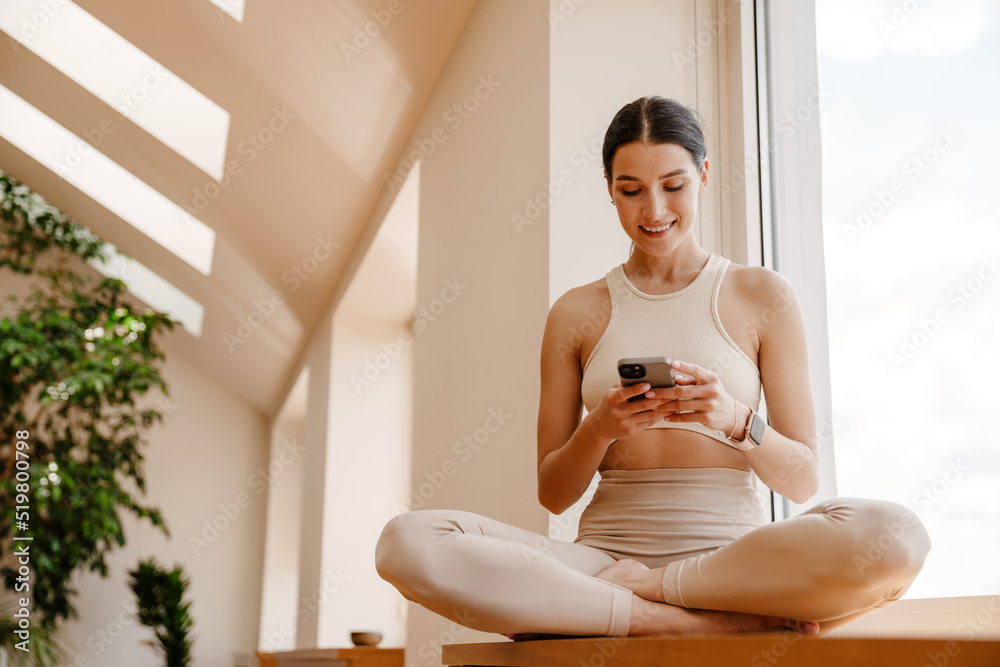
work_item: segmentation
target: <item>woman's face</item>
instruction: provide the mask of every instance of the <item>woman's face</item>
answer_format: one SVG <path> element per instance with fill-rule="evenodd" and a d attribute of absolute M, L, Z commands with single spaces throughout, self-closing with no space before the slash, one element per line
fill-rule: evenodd
<path fill-rule="evenodd" d="M 697 216 L 698 198 L 707 185 L 708 163 L 706 158 L 701 170 L 695 165 L 689 151 L 676 143 L 650 144 L 634 141 L 621 145 L 616 151 L 612 164 L 612 180 L 609 184 L 609 192 L 616 205 L 621 224 L 638 249 L 652 256 L 664 256 L 676 249 L 692 230 Z"/>

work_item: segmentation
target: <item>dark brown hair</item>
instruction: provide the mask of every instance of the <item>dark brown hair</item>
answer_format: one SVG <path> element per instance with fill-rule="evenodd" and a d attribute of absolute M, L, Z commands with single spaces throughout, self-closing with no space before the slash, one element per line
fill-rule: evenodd
<path fill-rule="evenodd" d="M 606 176 L 610 179 L 613 159 L 618 147 L 634 140 L 652 144 L 675 143 L 688 150 L 696 167 L 700 171 L 706 155 L 704 138 L 699 121 L 690 109 L 676 100 L 655 96 L 647 96 L 638 99 L 621 108 L 611 122 L 605 135 L 602 152 L 603 163 Z"/>

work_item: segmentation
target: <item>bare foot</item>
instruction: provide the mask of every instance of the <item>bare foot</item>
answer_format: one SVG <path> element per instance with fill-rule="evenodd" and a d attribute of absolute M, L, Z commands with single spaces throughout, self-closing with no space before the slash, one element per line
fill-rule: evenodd
<path fill-rule="evenodd" d="M 662 569 L 652 570 L 638 561 L 630 559 L 623 559 L 617 561 L 596 575 L 596 578 L 613 583 L 629 590 L 640 597 L 653 602 L 664 602 L 661 579 Z"/>
<path fill-rule="evenodd" d="M 629 629 L 629 635 L 661 635 L 759 632 L 789 630 L 814 635 L 819 632 L 819 624 L 812 622 L 800 621 L 776 617 L 725 611 L 690 609 L 650 601 L 635 595 L 632 600 L 632 610 Z"/>
<path fill-rule="evenodd" d="M 808 634 L 816 634 L 820 631 L 817 623 L 776 617 L 725 611 L 690 609 L 664 604 L 661 581 L 662 569 L 652 570 L 640 562 L 623 558 L 597 574 L 596 578 L 615 584 L 632 591 L 637 597 L 633 598 L 633 611 L 629 634 L 670 634 L 771 631 L 787 629 Z"/>

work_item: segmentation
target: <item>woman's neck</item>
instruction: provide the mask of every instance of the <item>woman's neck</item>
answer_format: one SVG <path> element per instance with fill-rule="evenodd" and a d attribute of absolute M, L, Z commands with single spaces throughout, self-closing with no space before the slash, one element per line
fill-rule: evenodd
<path fill-rule="evenodd" d="M 636 247 L 625 264 L 625 273 L 638 288 L 640 284 L 650 288 L 650 293 L 657 293 L 664 290 L 669 291 L 675 287 L 682 287 L 690 282 L 704 267 L 710 254 L 695 243 L 681 245 L 667 255 L 657 256 L 648 254 Z"/>

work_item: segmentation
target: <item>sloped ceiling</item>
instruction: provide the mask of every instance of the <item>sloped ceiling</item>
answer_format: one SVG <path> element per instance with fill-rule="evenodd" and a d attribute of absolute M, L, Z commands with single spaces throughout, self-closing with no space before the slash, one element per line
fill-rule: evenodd
<path fill-rule="evenodd" d="M 198 338 L 178 327 L 166 340 L 167 354 L 180 354 L 267 414 L 275 415 L 301 350 L 353 265 L 351 258 L 365 248 L 378 204 L 385 195 L 414 126 L 472 11 L 475 0 L 247 0 L 243 22 L 238 22 L 207 0 L 174 0 L 154 4 L 129 0 L 79 0 L 78 5 L 230 113 L 227 161 L 237 161 L 240 172 L 219 183 L 25 47 L 4 36 L 0 49 L 0 83 L 83 139 L 106 118 L 113 121 L 115 130 L 102 135 L 98 149 L 175 203 L 198 213 L 197 217 L 217 233 L 211 274 L 203 275 L 1 137 L 0 167 L 201 303 L 205 309 L 204 330 Z M 247 151 L 247 137 L 256 136 L 275 118 L 280 129 L 262 150 Z M 259 326 L 240 326 L 241 319 Z"/>

